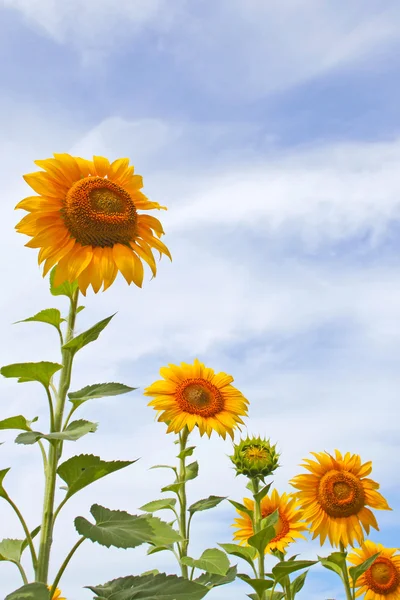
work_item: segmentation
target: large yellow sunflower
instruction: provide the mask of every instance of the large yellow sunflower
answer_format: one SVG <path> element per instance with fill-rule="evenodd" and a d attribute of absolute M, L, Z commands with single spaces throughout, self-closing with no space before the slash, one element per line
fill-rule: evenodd
<path fill-rule="evenodd" d="M 347 560 L 355 566 L 359 565 L 370 557 L 379 552 L 380 554 L 366 572 L 357 579 L 356 586 L 359 588 L 356 593 L 356 597 L 366 594 L 362 597 L 366 600 L 400 600 L 400 554 L 394 554 L 399 549 L 393 548 L 386 548 L 381 544 L 376 544 L 371 541 L 366 540 L 360 548 L 355 549 L 352 553 L 348 555 Z"/>
<path fill-rule="evenodd" d="M 293 542 L 297 538 L 307 539 L 299 532 L 307 530 L 307 524 L 302 521 L 302 515 L 297 501 L 294 495 L 284 493 L 280 496 L 276 490 L 273 490 L 271 494 L 264 497 L 261 502 L 261 512 L 262 518 L 266 518 L 278 509 L 279 516 L 276 531 L 276 535 L 266 548 L 266 553 L 276 549 L 283 552 L 289 543 Z M 254 534 L 253 525 L 250 516 L 238 510 L 240 517 L 235 519 L 233 526 L 238 529 L 234 534 L 234 540 L 238 540 L 240 545 L 248 545 L 247 540 Z M 254 510 L 254 501 L 245 497 L 243 503 L 249 510 Z"/>
<path fill-rule="evenodd" d="M 233 438 L 233 429 L 243 422 L 240 416 L 246 416 L 248 402 L 241 392 L 231 385 L 233 377 L 224 373 L 215 374 L 213 369 L 207 367 L 196 358 L 193 365 L 183 363 L 179 366 L 171 364 L 160 369 L 160 375 L 165 379 L 157 381 L 145 390 L 144 395 L 155 397 L 148 405 L 158 411 L 158 421 L 168 423 L 167 433 L 173 432 L 177 433 L 187 426 L 190 432 L 197 425 L 202 436 L 205 432 L 209 437 L 213 429 L 225 439 L 227 433 Z"/>
<path fill-rule="evenodd" d="M 335 458 L 326 452 L 312 453 L 316 458 L 317 462 L 306 458 L 302 466 L 309 470 L 311 474 L 302 474 L 294 477 L 290 483 L 299 490 L 296 494 L 303 510 L 305 520 L 309 522 L 314 540 L 318 535 L 322 546 L 327 536 L 332 546 L 339 546 L 341 542 L 345 547 L 353 544 L 355 539 L 360 544 L 364 538 L 361 524 L 368 535 L 371 526 L 378 530 L 378 526 L 375 517 L 367 505 L 376 509 L 391 510 L 383 496 L 377 491 L 379 484 L 366 477 L 372 470 L 372 462 L 361 464 L 360 456 L 348 453 L 343 457 L 339 451 L 335 449 Z"/>
<path fill-rule="evenodd" d="M 17 231 L 33 238 L 25 245 L 32 248 L 40 248 L 38 258 L 39 264 L 44 263 L 43 276 L 57 264 L 54 283 L 57 287 L 65 281 L 78 281 L 79 288 L 84 295 L 89 285 L 97 294 L 103 283 L 105 291 L 114 281 L 119 270 L 129 284 L 134 283 L 141 288 L 143 277 L 143 260 L 148 264 L 154 277 L 157 273 L 152 248 L 172 258 L 167 248 L 159 239 L 164 232 L 160 221 L 152 216 L 139 214 L 137 210 L 166 209 L 155 202 L 150 202 L 140 191 L 143 185 L 142 177 L 134 174 L 134 169 L 126 158 L 116 160 L 110 164 L 107 158 L 94 156 L 92 161 L 65 154 L 54 154 L 54 158 L 34 161 L 36 165 L 45 170 L 25 175 L 24 179 L 38 195 L 25 198 L 16 207 L 30 212 L 16 226 Z"/>

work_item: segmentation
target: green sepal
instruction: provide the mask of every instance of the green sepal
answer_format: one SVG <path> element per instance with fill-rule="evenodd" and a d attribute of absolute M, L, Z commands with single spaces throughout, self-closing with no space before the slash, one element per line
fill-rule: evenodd
<path fill-rule="evenodd" d="M 131 465 L 137 461 L 106 461 L 97 456 L 91 455 L 78 455 L 70 458 L 60 465 L 57 470 L 57 473 L 61 478 L 68 485 L 66 497 L 69 498 L 77 492 L 103 477 Z"/>
<path fill-rule="evenodd" d="M 54 326 L 59 332 L 61 323 L 65 321 L 61 316 L 60 310 L 53 308 L 45 309 L 32 316 L 26 319 L 15 322 L 15 324 L 19 323 L 30 322 L 39 322 L 48 324 Z"/>
<path fill-rule="evenodd" d="M 36 443 L 39 439 L 45 439 L 48 441 L 58 440 L 67 441 L 76 441 L 88 433 L 94 433 L 97 428 L 97 424 L 84 420 L 78 420 L 70 423 L 64 431 L 45 434 L 35 431 L 31 431 L 20 434 L 15 440 L 16 443 L 28 445 Z"/>
<path fill-rule="evenodd" d="M 230 543 L 224 543 L 226 544 L 219 543 L 218 545 L 222 547 L 227 554 L 235 556 L 241 558 L 247 562 L 250 566 L 254 567 L 254 560 L 257 554 L 256 549 L 250 546 L 240 546 L 236 544 Z"/>
<path fill-rule="evenodd" d="M 74 337 L 70 341 L 63 345 L 63 350 L 70 350 L 74 354 L 88 344 L 97 340 L 100 334 L 105 328 L 109 323 L 116 313 L 115 313 L 109 317 L 102 320 L 86 331 Z"/>
<path fill-rule="evenodd" d="M 225 576 L 230 568 L 229 560 L 226 554 L 217 548 L 212 548 L 204 551 L 199 559 L 194 559 L 190 557 L 185 557 L 181 558 L 181 563 L 190 567 L 198 569 L 212 574 Z"/>
<path fill-rule="evenodd" d="M 349 568 L 349 573 L 354 585 L 355 585 L 359 577 L 365 573 L 372 565 L 381 553 L 382 552 L 378 552 L 367 559 L 359 565 L 355 566 Z"/>
<path fill-rule="evenodd" d="M 116 579 L 100 586 L 87 586 L 100 600 L 135 600 L 139 598 L 142 600 L 201 600 L 209 592 L 209 588 L 205 587 L 198 583 L 175 575 L 168 575 L 161 573 L 156 575 L 136 576 L 132 576 Z"/>
<path fill-rule="evenodd" d="M 5 600 L 50 600 L 50 592 L 45 584 L 41 583 L 30 583 L 19 588 L 10 594 L 6 596 Z"/>
<path fill-rule="evenodd" d="M 54 374 L 62 368 L 61 364 L 44 361 L 41 362 L 33 363 L 17 363 L 5 366 L 0 368 L 0 374 L 7 378 L 18 378 L 18 383 L 37 381 L 47 388 L 49 387 L 50 381 Z"/>
<path fill-rule="evenodd" d="M 188 509 L 189 513 L 193 513 L 211 509 L 218 505 L 228 497 L 220 497 L 212 495 L 207 498 L 199 500 L 192 504 Z"/>
<path fill-rule="evenodd" d="M 76 407 L 91 399 L 100 398 L 111 396 L 115 396 L 131 392 L 137 388 L 130 387 L 123 384 L 111 382 L 112 383 L 106 383 L 94 384 L 86 386 L 80 390 L 68 393 L 69 401 Z"/>
<path fill-rule="evenodd" d="M 31 431 L 30 425 L 38 420 L 38 416 L 29 421 L 22 415 L 17 415 L 19 416 L 10 417 L 0 421 L 0 430 L 10 430 L 15 429 L 25 431 Z"/>

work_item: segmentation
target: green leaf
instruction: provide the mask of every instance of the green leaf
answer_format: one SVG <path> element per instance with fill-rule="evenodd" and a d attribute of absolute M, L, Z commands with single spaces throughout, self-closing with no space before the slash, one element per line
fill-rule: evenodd
<path fill-rule="evenodd" d="M 285 592 L 279 592 L 273 591 L 275 592 L 266 592 L 265 596 L 265 600 L 283 600 L 287 597 L 286 596 Z"/>
<path fill-rule="evenodd" d="M 162 488 L 161 487 L 161 492 L 171 492 L 178 493 L 185 482 L 178 482 L 180 483 L 176 483 L 170 484 Z"/>
<path fill-rule="evenodd" d="M 158 569 L 154 569 L 152 570 L 146 571 L 142 573 L 141 574 L 140 576 L 155 575 L 159 574 L 160 573 Z"/>
<path fill-rule="evenodd" d="M 39 312 L 33 316 L 23 320 L 18 321 L 15 323 L 32 322 L 40 322 L 52 325 L 59 331 L 61 323 L 65 321 L 61 316 L 60 310 L 53 308 L 49 309 L 45 309 Z"/>
<path fill-rule="evenodd" d="M 205 499 L 202 499 L 192 504 L 188 509 L 189 513 L 193 513 L 211 509 L 215 507 L 228 497 L 220 497 L 212 495 Z"/>
<path fill-rule="evenodd" d="M 197 461 L 195 461 L 186 466 L 186 471 L 185 482 L 189 481 L 197 477 L 199 469 L 199 465 Z"/>
<path fill-rule="evenodd" d="M 265 591 L 273 587 L 274 581 L 265 579 L 253 578 L 245 574 L 238 574 L 238 577 L 244 581 L 254 589 L 256 593 L 260 596 Z"/>
<path fill-rule="evenodd" d="M 229 561 L 225 553 L 218 549 L 215 548 L 211 549 L 206 549 L 198 560 L 188 557 L 184 557 L 181 559 L 181 563 L 207 572 L 208 573 L 225 576 L 228 571 L 230 566 Z"/>
<path fill-rule="evenodd" d="M 324 558 L 320 557 L 318 557 L 318 559 L 321 565 L 325 568 L 339 575 L 343 581 L 343 573 L 341 569 L 337 564 L 330 561 Z"/>
<path fill-rule="evenodd" d="M 168 465 L 160 464 L 150 467 L 149 471 L 150 470 L 152 469 L 167 468 L 173 470 L 175 473 L 176 471 L 176 467 Z"/>
<path fill-rule="evenodd" d="M 254 497 L 257 502 L 261 502 L 261 501 L 268 493 L 272 484 L 272 482 L 262 488 L 258 493 L 254 495 Z"/>
<path fill-rule="evenodd" d="M 72 299 L 74 293 L 78 288 L 78 282 L 69 283 L 68 280 L 59 286 L 55 287 L 54 284 L 54 279 L 56 270 L 55 266 L 50 273 L 50 290 L 51 294 L 55 296 L 64 295 Z"/>
<path fill-rule="evenodd" d="M 47 388 L 49 387 L 50 381 L 54 374 L 62 368 L 61 364 L 43 361 L 42 362 L 32 363 L 18 363 L 5 366 L 0 369 L 0 374 L 8 378 L 18 378 L 18 383 L 37 381 L 41 383 Z"/>
<path fill-rule="evenodd" d="M 164 544 L 171 543 L 181 540 L 181 536 L 165 523 L 156 518 L 146 515 L 134 516 L 124 511 L 116 511 L 110 510 L 95 504 L 91 507 L 90 511 L 96 522 L 94 525 L 82 517 L 77 517 L 74 522 L 75 527 L 79 534 L 91 540 L 107 547 L 113 546 L 119 548 L 133 548 L 144 543 L 149 543 L 161 539 Z"/>
<path fill-rule="evenodd" d="M 197 579 L 193 580 L 201 584 L 206 586 L 211 589 L 215 587 L 227 584 L 232 582 L 236 579 L 237 571 L 237 567 L 235 566 L 230 567 L 225 575 L 219 575 L 208 573 L 207 572 L 202 574 Z"/>
<path fill-rule="evenodd" d="M 69 498 L 75 493 L 101 478 L 130 465 L 137 461 L 106 461 L 97 456 L 91 455 L 79 455 L 72 457 L 60 465 L 57 470 L 57 474 L 64 480 L 68 487 L 66 497 Z"/>
<path fill-rule="evenodd" d="M 333 552 L 327 558 L 317 556 L 318 560 L 323 567 L 339 575 L 343 582 L 343 572 L 347 570 L 346 557 L 346 552 Z"/>
<path fill-rule="evenodd" d="M 307 570 L 292 581 L 290 588 L 291 586 L 292 598 L 294 599 L 295 595 L 303 588 L 305 581 L 306 578 L 309 571 Z"/>
<path fill-rule="evenodd" d="M 36 537 L 39 532 L 40 532 L 41 526 L 37 526 L 34 530 L 33 529 L 30 535 L 31 535 L 32 540 Z M 22 552 L 21 550 L 22 554 L 24 551 L 28 546 L 28 540 L 25 538 L 23 541 L 22 548 Z"/>
<path fill-rule="evenodd" d="M 93 587 L 87 586 L 96 596 L 102 600 L 135 600 L 140 598 L 140 600 L 201 600 L 209 592 L 208 588 L 197 583 L 175 575 L 157 574 L 158 575 L 132 576 L 116 579 L 100 586 Z"/>
<path fill-rule="evenodd" d="M 175 506 L 177 500 L 174 498 L 166 498 L 164 499 L 156 500 L 149 502 L 141 507 L 140 506 L 140 510 L 152 513 L 161 510 L 166 509 L 170 509 Z"/>
<path fill-rule="evenodd" d="M 248 544 L 253 547 L 257 549 L 260 554 L 263 555 L 265 551 L 265 549 L 272 540 L 276 535 L 274 527 L 265 527 L 255 534 L 248 538 Z"/>
<path fill-rule="evenodd" d="M 188 447 L 181 451 L 177 456 L 177 458 L 182 459 L 188 457 L 192 455 L 195 448 L 197 447 L 193 446 L 190 446 L 192 447 Z"/>
<path fill-rule="evenodd" d="M 9 472 L 10 468 L 5 468 L 7 469 L 0 470 L 0 497 L 2 497 L 6 499 L 8 498 L 8 495 L 3 486 L 3 481 L 7 473 Z"/>
<path fill-rule="evenodd" d="M 115 396 L 130 392 L 138 388 L 129 387 L 123 384 L 111 382 L 113 383 L 105 383 L 89 385 L 76 392 L 68 393 L 68 398 L 76 407 L 91 399 L 111 396 Z"/>
<path fill-rule="evenodd" d="M 181 535 L 169 524 L 161 520 L 157 517 L 152 516 L 148 515 L 144 515 L 150 524 L 153 530 L 153 535 L 150 541 L 151 544 L 156 547 L 168 547 L 175 542 L 182 541 Z"/>
<path fill-rule="evenodd" d="M 24 540 L 12 539 L 3 539 L 0 543 L 0 561 L 7 561 L 20 562 L 21 556 L 23 549 Z"/>
<path fill-rule="evenodd" d="M 253 510 L 249 509 L 244 505 L 240 503 L 229 499 L 228 501 L 236 508 L 236 510 L 244 513 L 248 515 L 252 520 L 253 518 Z"/>
<path fill-rule="evenodd" d="M 95 432 L 97 428 L 97 424 L 84 420 L 78 420 L 70 423 L 64 431 L 55 433 L 45 434 L 35 431 L 31 431 L 18 435 L 15 441 L 16 443 L 28 445 L 36 443 L 40 439 L 45 439 L 49 441 L 56 440 L 71 441 L 75 441 L 87 434 Z"/>
<path fill-rule="evenodd" d="M 147 551 L 147 555 L 149 555 L 157 553 L 163 551 L 169 551 L 173 552 L 173 545 L 170 545 L 166 546 L 150 546 Z"/>
<path fill-rule="evenodd" d="M 279 518 L 279 513 L 278 509 L 272 513 L 265 518 L 261 519 L 261 527 L 263 528 L 270 527 L 274 527 L 277 525 Z"/>
<path fill-rule="evenodd" d="M 30 583 L 19 588 L 10 594 L 6 596 L 5 600 L 50 600 L 50 593 L 46 585 L 42 583 Z"/>
<path fill-rule="evenodd" d="M 26 431 L 31 431 L 30 425 L 38 420 L 38 417 L 35 417 L 33 420 L 29 421 L 21 415 L 19 415 L 14 417 L 10 417 L 1 421 L 0 422 L 0 430 L 9 430 L 14 429 Z"/>
<path fill-rule="evenodd" d="M 311 566 L 317 563 L 319 561 L 300 560 L 302 561 L 295 561 L 285 562 L 287 561 L 280 562 L 272 568 L 272 572 L 274 576 L 276 581 L 279 581 L 290 574 L 294 572 Z"/>
<path fill-rule="evenodd" d="M 74 354 L 88 344 L 98 339 L 99 335 L 105 328 L 111 320 L 115 315 L 115 313 L 109 317 L 102 320 L 86 331 L 78 335 L 65 344 L 64 343 L 63 349 L 71 350 Z"/>
<path fill-rule="evenodd" d="M 349 568 L 349 573 L 352 579 L 355 585 L 358 579 L 358 578 L 366 572 L 372 565 L 380 554 L 380 551 L 369 558 L 359 565 Z"/>
<path fill-rule="evenodd" d="M 243 559 L 249 564 L 253 567 L 253 562 L 256 556 L 256 551 L 254 547 L 248 546 L 240 546 L 236 544 L 229 543 L 223 544 L 220 543 L 219 546 L 221 546 L 226 553 Z"/>

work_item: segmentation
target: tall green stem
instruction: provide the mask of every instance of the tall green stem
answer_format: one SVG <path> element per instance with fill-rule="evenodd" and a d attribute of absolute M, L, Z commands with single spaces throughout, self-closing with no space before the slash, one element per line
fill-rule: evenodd
<path fill-rule="evenodd" d="M 253 486 L 254 508 L 254 533 L 258 533 L 260 531 L 261 527 L 262 514 L 261 509 L 261 501 L 257 497 L 259 490 L 259 480 L 256 478 L 252 480 Z M 258 576 L 261 580 L 265 578 L 265 557 L 263 553 L 258 552 Z M 262 600 L 265 598 L 265 594 L 261 593 L 259 596 L 260 600 Z"/>
<path fill-rule="evenodd" d="M 54 519 L 54 506 L 56 482 L 56 473 L 61 452 L 62 442 L 55 440 L 50 443 L 48 455 L 48 462 L 46 472 L 46 478 L 41 533 L 39 549 L 38 563 L 36 571 L 36 581 L 47 584 Z M 62 369 L 60 377 L 56 408 L 54 414 L 54 432 L 61 432 L 66 396 L 70 385 L 73 357 L 72 351 L 62 349 Z M 70 302 L 70 309 L 67 324 L 67 330 L 64 343 L 66 344 L 73 336 L 77 307 L 79 290 L 76 290 Z"/>
<path fill-rule="evenodd" d="M 347 566 L 343 569 L 343 575 L 344 585 L 346 593 L 346 600 L 353 600 L 353 597 L 350 584 Z M 340 548 L 341 552 L 345 553 L 346 551 L 345 547 L 341 541 L 340 544 Z"/>
<path fill-rule="evenodd" d="M 179 435 L 180 448 L 179 471 L 178 479 L 180 483 L 178 496 L 180 507 L 179 530 L 183 540 L 179 542 L 180 554 L 180 558 L 186 557 L 187 553 L 189 540 L 188 541 L 187 519 L 186 520 L 187 514 L 186 481 L 185 483 L 186 475 L 186 459 L 184 451 L 186 447 L 189 431 L 186 426 Z M 188 566 L 181 563 L 181 567 L 182 577 L 188 579 Z"/>

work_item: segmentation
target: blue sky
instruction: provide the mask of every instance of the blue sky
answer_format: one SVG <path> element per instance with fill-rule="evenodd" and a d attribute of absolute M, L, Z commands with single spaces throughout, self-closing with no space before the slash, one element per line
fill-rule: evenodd
<path fill-rule="evenodd" d="M 183 0 L 87 0 L 83 9 L 78 0 L 0 0 L 0 165 L 4 216 L 1 221 L 0 258 L 4 285 L 1 297 L 1 364 L 31 360 L 56 360 L 56 337 L 39 325 L 10 325 L 54 303 L 37 268 L 36 253 L 23 247 L 24 240 L 14 232 L 16 202 L 29 193 L 21 174 L 35 170 L 33 161 L 61 151 L 79 155 L 128 156 L 144 179 L 146 194 L 170 209 L 162 217 L 174 263 L 162 260 L 156 280 L 148 277 L 142 290 L 127 288 L 123 280 L 98 297 L 89 294 L 78 326 L 81 330 L 118 309 L 118 314 L 97 344 L 78 358 L 73 389 L 101 380 L 116 380 L 141 388 L 128 396 L 96 401 L 82 408 L 82 417 L 100 422 L 99 432 L 65 448 L 67 456 L 86 451 L 111 459 L 142 459 L 128 470 L 113 475 L 70 500 L 59 523 L 54 553 L 54 570 L 75 540 L 73 517 L 87 514 L 92 502 L 133 512 L 156 496 L 166 476 L 147 469 L 173 455 L 175 449 L 140 392 L 157 377 L 160 366 L 198 358 L 216 370 L 229 372 L 251 403 L 248 431 L 273 438 L 282 452 L 282 466 L 274 480 L 282 492 L 308 452 L 335 449 L 359 453 L 364 461 L 373 460 L 373 474 L 394 512 L 377 514 L 381 529 L 370 538 L 396 547 L 400 532 L 400 489 L 393 473 L 398 473 L 399 423 L 400 280 L 399 275 L 400 122 L 398 104 L 400 7 L 397 1 L 353 0 L 341 8 L 332 0 L 290 0 L 286 1 L 240 0 L 194 3 Z M 127 552 L 88 545 L 77 554 L 61 584 L 67 599 L 86 600 L 92 595 L 82 586 L 157 567 L 172 573 L 176 565 L 166 556 L 146 557 L 142 548 Z M 235 478 L 229 464 L 230 442 L 197 440 L 201 474 L 188 491 L 190 500 L 213 494 L 242 498 L 245 481 Z M 34 528 L 39 518 L 40 498 L 34 495 L 39 459 L 31 448 L 12 445 L 13 435 L 2 435 L 2 468 L 12 465 L 8 488 Z M 197 556 L 207 547 L 231 540 L 232 511 L 226 503 L 198 517 L 192 553 Z M 44 416 L 45 408 L 39 388 L 1 381 L 2 418 L 18 414 Z M 300 600 L 344 599 L 333 575 L 315 569 Z M 239 583 L 209 593 L 210 600 L 240 600 L 248 590 Z M 16 567 L 1 563 L 0 597 L 17 587 Z M 1 537 L 18 537 L 18 527 L 6 505 L 0 505 Z M 330 551 L 314 542 L 297 544 L 306 559 Z"/>

